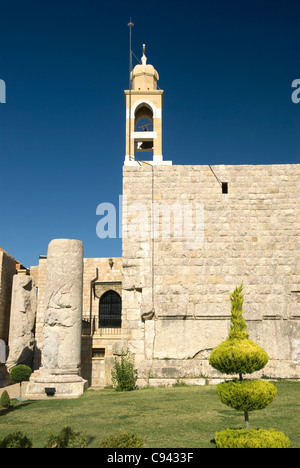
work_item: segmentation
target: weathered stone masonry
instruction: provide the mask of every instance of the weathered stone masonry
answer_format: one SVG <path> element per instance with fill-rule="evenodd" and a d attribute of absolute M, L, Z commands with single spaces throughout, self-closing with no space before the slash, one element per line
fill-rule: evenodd
<path fill-rule="evenodd" d="M 266 349 L 271 359 L 263 373 L 269 377 L 300 378 L 300 208 L 299 203 L 300 165 L 238 166 L 213 166 L 213 170 L 219 179 L 228 183 L 228 194 L 224 194 L 211 169 L 207 166 L 153 166 L 136 164 L 123 167 L 123 192 L 127 199 L 127 224 L 130 230 L 134 223 L 138 225 L 139 215 L 135 207 L 138 201 L 146 205 L 150 217 L 152 201 L 158 206 L 163 204 L 186 203 L 204 205 L 204 242 L 202 248 L 186 248 L 185 238 L 176 237 L 176 228 L 168 239 L 158 236 L 153 241 L 150 231 L 147 238 L 134 238 L 123 233 L 123 333 L 135 355 L 140 374 L 139 384 L 175 382 L 177 378 L 192 379 L 194 383 L 207 379 L 221 377 L 208 364 L 209 353 L 219 342 L 227 337 L 230 313 L 229 295 L 243 280 L 245 287 L 245 303 L 244 312 L 251 337 Z"/>
<path fill-rule="evenodd" d="M 109 290 L 113 290 L 122 295 L 121 283 L 122 277 L 122 258 L 83 258 L 83 284 L 82 307 L 82 316 L 83 320 L 96 319 L 96 326 L 99 315 L 99 302 L 102 295 Z M 115 345 L 121 338 L 121 332 L 117 335 L 108 330 L 109 334 L 106 335 L 100 334 L 97 328 L 94 333 L 83 333 L 81 340 L 82 351 L 81 362 L 81 375 L 85 379 L 94 387 L 102 387 L 111 384 L 110 374 L 113 363 L 113 349 Z M 35 334 L 35 345 L 34 365 L 35 369 L 39 368 L 41 364 L 43 341 L 44 322 L 47 258 L 44 257 L 39 259 L 39 265 L 30 268 L 30 272 L 34 276 L 38 290 L 36 321 Z M 93 349 L 105 349 L 105 357 L 93 357 Z M 112 263 L 110 267 L 110 260 Z"/>
<path fill-rule="evenodd" d="M 66 239 L 55 239 L 49 244 L 48 253 L 45 298 L 42 358 L 42 368 L 32 376 L 26 394 L 42 396 L 45 392 L 45 388 L 55 388 L 56 394 L 63 396 L 78 395 L 82 393 L 86 383 L 81 376 L 81 341 L 82 319 L 83 273 L 83 246 L 81 241 Z"/>
<path fill-rule="evenodd" d="M 111 371 L 115 358 L 127 345 L 134 354 L 139 374 L 138 385 L 171 385 L 179 379 L 191 384 L 216 383 L 222 376 L 210 366 L 208 359 L 212 349 L 227 337 L 230 320 L 230 293 L 243 282 L 245 289 L 244 312 L 251 338 L 266 349 L 271 359 L 262 374 L 269 378 L 300 379 L 300 206 L 299 201 L 300 165 L 223 166 L 174 166 L 163 158 L 162 133 L 163 90 L 157 88 L 158 72 L 147 62 L 144 45 L 141 63 L 131 72 L 131 89 L 125 92 L 126 118 L 126 151 L 123 172 L 123 221 L 122 258 L 96 258 L 84 259 L 81 242 L 72 240 L 57 240 L 50 242 L 48 258 L 41 257 L 38 265 L 26 270 L 14 259 L 0 249 L 0 383 L 5 382 L 6 365 L 13 365 L 32 353 L 34 320 L 34 372 L 28 390 L 30 395 L 44 396 L 46 386 L 55 387 L 58 396 L 78 396 L 87 385 L 101 387 L 111 384 Z M 13 277 L 18 269 L 24 276 L 14 278 L 13 302 L 10 308 Z M 6 362 L 8 338 L 11 362 Z M 222 182 L 228 183 L 228 190 L 223 190 Z"/>
<path fill-rule="evenodd" d="M 12 281 L 13 277 L 16 273 L 17 267 L 20 264 L 16 260 L 7 253 L 0 248 L 0 339 L 1 339 L 8 343 L 9 326 L 10 316 L 11 295 L 12 289 Z"/>

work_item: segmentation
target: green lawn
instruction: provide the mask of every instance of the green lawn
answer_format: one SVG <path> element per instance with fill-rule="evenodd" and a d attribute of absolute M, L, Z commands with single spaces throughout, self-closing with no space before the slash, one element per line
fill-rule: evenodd
<path fill-rule="evenodd" d="M 33 440 L 35 449 L 44 446 L 49 432 L 57 433 L 64 427 L 68 425 L 77 431 L 85 433 L 89 441 L 89 448 L 98 447 L 100 439 L 109 434 L 125 430 L 131 431 L 143 437 L 146 447 L 155 448 L 214 448 L 213 440 L 215 432 L 230 427 L 243 427 L 243 414 L 223 405 L 218 399 L 214 386 L 197 387 L 151 388 L 124 393 L 111 390 L 88 391 L 78 399 L 66 400 L 56 400 L 28 401 L 18 405 L 9 410 L 0 409 L 0 438 L 12 432 L 21 431 Z M 264 410 L 250 413 L 250 427 L 272 428 L 282 431 L 289 437 L 294 448 L 300 448 L 300 382 L 279 382 L 275 384 L 278 390 L 275 401 Z"/>

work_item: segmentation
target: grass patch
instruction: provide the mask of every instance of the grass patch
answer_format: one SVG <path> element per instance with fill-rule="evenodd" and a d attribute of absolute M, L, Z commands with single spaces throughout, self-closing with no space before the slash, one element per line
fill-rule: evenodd
<path fill-rule="evenodd" d="M 70 426 L 76 431 L 85 433 L 88 440 L 88 448 L 99 447 L 99 440 L 113 433 L 126 431 L 137 433 L 145 442 L 145 447 L 156 448 L 214 448 L 212 441 L 216 432 L 231 427 L 237 428 L 243 426 L 243 414 L 227 407 L 218 400 L 215 386 L 183 387 L 146 389 L 129 392 L 116 392 L 112 390 L 88 390 L 80 398 L 72 400 L 46 400 L 25 402 L 16 405 L 10 410 L 0 409 L 0 430 L 1 438 L 12 432 L 22 431 L 33 441 L 34 449 L 45 446 L 49 432 L 57 433 L 65 427 Z M 263 410 L 250 413 L 250 427 L 255 428 L 273 429 L 284 432 L 291 440 L 292 447 L 300 449 L 300 382 L 277 382 L 276 385 L 278 392 L 274 402 Z"/>

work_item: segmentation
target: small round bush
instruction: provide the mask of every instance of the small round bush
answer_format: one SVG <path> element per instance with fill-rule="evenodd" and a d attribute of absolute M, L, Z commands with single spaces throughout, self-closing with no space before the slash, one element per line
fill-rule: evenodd
<path fill-rule="evenodd" d="M 217 385 L 217 394 L 222 403 L 239 411 L 244 411 L 248 412 L 256 410 L 260 410 L 266 408 L 275 398 L 277 391 L 276 387 L 270 382 L 259 380 L 235 380 L 223 383 Z"/>
<path fill-rule="evenodd" d="M 2 439 L 0 441 L 0 448 L 32 448 L 32 441 L 25 435 L 21 432 L 17 432 L 8 435 Z"/>
<path fill-rule="evenodd" d="M 11 405 L 11 401 L 7 391 L 5 390 L 4 390 L 1 396 L 0 401 L 0 407 L 9 408 Z"/>
<path fill-rule="evenodd" d="M 144 443 L 141 437 L 132 433 L 125 432 L 122 433 L 109 435 L 100 442 L 100 448 L 144 448 Z"/>
<path fill-rule="evenodd" d="M 250 374 L 265 367 L 269 359 L 268 355 L 265 350 L 250 339 L 234 339 L 228 338 L 214 349 L 210 355 L 209 362 L 213 367 L 221 372 L 229 375 L 236 374 Z"/>
<path fill-rule="evenodd" d="M 20 383 L 24 381 L 28 381 L 32 373 L 32 369 L 28 366 L 20 364 L 12 368 L 12 370 L 10 372 L 10 376 L 11 380 L 16 381 L 14 382 Z"/>
<path fill-rule="evenodd" d="M 263 429 L 250 429 L 248 432 L 244 429 L 228 429 L 216 433 L 215 438 L 217 448 L 290 448 L 290 440 L 286 437 L 284 433 L 276 431 L 272 429 L 267 430 Z"/>
<path fill-rule="evenodd" d="M 74 431 L 71 427 L 67 426 L 61 430 L 59 434 L 55 435 L 51 433 L 48 436 L 47 443 L 44 448 L 58 449 L 81 448 L 87 448 L 87 439 L 85 435 L 81 433 Z"/>

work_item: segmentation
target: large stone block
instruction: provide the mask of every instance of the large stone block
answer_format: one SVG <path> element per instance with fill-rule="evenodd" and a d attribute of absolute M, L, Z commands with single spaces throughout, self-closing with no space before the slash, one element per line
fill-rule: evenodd
<path fill-rule="evenodd" d="M 32 276 L 22 275 L 19 274 L 13 277 L 10 324 L 9 337 L 9 355 L 7 361 L 7 368 L 9 369 L 18 364 L 32 365 L 34 342 L 34 329 L 36 313 L 36 287 L 35 282 Z"/>
<path fill-rule="evenodd" d="M 204 353 L 207 358 L 210 351 L 228 336 L 229 321 L 223 320 L 178 320 L 170 319 L 168 320 L 159 320 L 155 321 L 155 337 L 154 350 L 153 354 L 155 359 L 192 359 L 199 355 Z"/>

